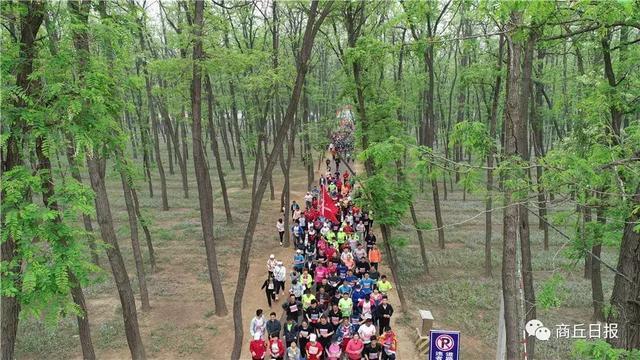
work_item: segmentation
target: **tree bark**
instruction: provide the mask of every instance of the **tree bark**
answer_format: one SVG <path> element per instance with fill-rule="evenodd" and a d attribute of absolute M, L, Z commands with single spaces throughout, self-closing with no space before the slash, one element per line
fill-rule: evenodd
<path fill-rule="evenodd" d="M 160 113 L 163 119 L 163 122 L 166 128 L 170 138 L 173 145 L 175 156 L 176 156 L 178 165 L 180 169 L 184 198 L 189 198 L 188 179 L 187 177 L 188 173 L 186 162 L 186 160 L 180 150 L 180 141 L 178 135 L 179 131 L 176 125 L 175 131 L 168 111 L 165 104 L 163 104 L 159 98 L 157 102 L 159 107 Z"/>
<path fill-rule="evenodd" d="M 514 192 L 509 186 L 504 189 L 503 236 L 502 279 L 507 356 L 508 359 L 520 359 L 520 341 L 518 300 L 518 289 L 516 277 L 516 240 L 518 232 L 518 206 L 513 200 Z M 521 64 L 521 45 L 511 37 L 522 23 L 522 13 L 515 10 L 511 12 L 510 21 L 513 27 L 510 33 L 506 34 L 508 53 L 508 70 L 505 112 L 504 135 L 504 157 L 513 159 L 518 156 L 519 147 L 523 146 L 520 129 L 524 122 L 521 116 L 520 102 Z M 504 175 L 504 183 L 518 175 L 512 170 Z"/>
<path fill-rule="evenodd" d="M 487 156 L 487 183 L 486 187 L 487 193 L 485 208 L 485 247 L 484 251 L 485 259 L 484 267 L 485 271 L 485 276 L 492 277 L 492 253 L 491 246 L 492 238 L 493 186 L 494 188 L 493 174 L 494 158 L 496 151 L 496 145 L 495 147 L 499 96 L 502 79 L 501 74 L 504 43 L 504 38 L 501 34 L 499 42 L 497 65 L 497 74 L 493 89 L 492 101 L 491 105 L 490 114 L 489 135 L 491 140 L 491 144 Z"/>
<path fill-rule="evenodd" d="M 533 56 L 536 42 L 538 29 L 534 28 L 528 37 L 524 51 L 522 70 L 522 80 L 520 84 L 520 114 L 517 129 L 518 142 L 517 153 L 526 164 L 530 164 L 530 150 L 528 126 L 529 102 L 533 90 L 532 73 Z M 524 305 L 525 323 L 536 318 L 536 303 L 533 274 L 530 239 L 529 216 L 526 200 L 521 200 L 518 211 L 519 229 L 521 253 L 521 269 L 524 297 Z M 529 357 L 533 359 L 535 352 L 535 337 L 528 336 L 526 340 L 527 344 L 526 350 Z M 530 175 L 527 179 L 530 181 Z"/>
<path fill-rule="evenodd" d="M 132 249 L 136 270 L 142 306 L 142 311 L 149 311 L 151 307 L 150 307 L 148 291 L 146 283 L 146 278 L 143 260 L 141 253 L 138 232 L 138 223 L 134 203 L 132 198 L 130 180 L 124 169 L 120 169 L 120 174 L 129 224 Z M 121 154 L 121 166 L 125 165 Z"/>
<path fill-rule="evenodd" d="M 242 302 L 249 266 L 249 258 L 255 230 L 264 194 L 268 181 L 269 175 L 273 171 L 279 155 L 276 150 L 281 146 L 293 121 L 308 68 L 308 63 L 313 46 L 314 39 L 322 22 L 329 12 L 333 3 L 327 2 L 316 22 L 316 17 L 318 1 L 314 0 L 311 4 L 301 48 L 299 65 L 290 101 L 283 121 L 279 128 L 264 171 L 259 182 L 253 191 L 251 210 L 246 231 L 244 235 L 236 291 L 234 297 L 233 316 L 235 328 L 234 344 L 231 359 L 239 359 L 243 343 L 244 329 L 245 325 L 242 320 Z M 254 176 L 258 174 L 255 170 Z"/>
<path fill-rule="evenodd" d="M 228 225 L 232 224 L 233 220 L 227 193 L 226 183 L 224 177 L 224 172 L 222 165 L 217 138 L 213 122 L 213 104 L 214 100 L 213 95 L 213 90 L 209 75 L 205 73 L 205 83 L 207 95 L 208 117 L 208 123 L 211 140 L 211 147 L 215 159 L 217 172 L 218 174 L 225 211 L 226 219 Z"/>
<path fill-rule="evenodd" d="M 140 224 L 143 229 L 145 236 L 146 243 L 148 248 L 149 256 L 152 272 L 156 270 L 156 263 L 152 241 L 151 235 L 145 220 L 141 214 L 140 207 L 137 194 L 137 190 L 131 186 L 131 193 L 134 204 L 137 217 L 140 221 Z"/>
<path fill-rule="evenodd" d="M 615 347 L 630 350 L 640 348 L 640 233 L 634 229 L 640 219 L 640 214 L 636 212 L 630 214 L 626 220 L 620 248 L 620 254 L 610 303 L 613 308 L 607 319 L 607 323 L 618 323 L 618 338 L 610 338 L 606 340 Z M 635 193 L 630 199 L 633 207 L 640 206 L 640 183 L 636 188 Z"/>
<path fill-rule="evenodd" d="M 215 302 L 215 312 L 218 317 L 227 315 L 227 310 L 218 267 L 213 228 L 214 219 L 212 191 L 209 172 L 205 164 L 204 151 L 202 141 L 201 108 L 202 71 L 200 63 L 203 58 L 202 30 L 203 26 L 204 2 L 198 0 L 195 4 L 195 11 L 193 21 L 194 26 L 193 30 L 195 38 L 193 48 L 193 76 L 191 89 L 193 125 L 192 123 L 192 131 L 193 159 L 198 189 L 202 231 L 206 250 L 208 270 Z"/>
<path fill-rule="evenodd" d="M 601 255 L 602 241 L 601 237 L 604 231 L 598 231 L 599 237 L 593 245 L 591 249 L 592 256 L 591 273 L 592 302 L 594 311 L 593 316 L 593 321 L 605 322 L 604 309 L 604 298 L 601 274 L 601 265 L 599 259 Z M 606 224 L 606 219 L 603 206 L 599 206 L 596 212 L 596 216 L 597 222 L 603 226 Z"/>

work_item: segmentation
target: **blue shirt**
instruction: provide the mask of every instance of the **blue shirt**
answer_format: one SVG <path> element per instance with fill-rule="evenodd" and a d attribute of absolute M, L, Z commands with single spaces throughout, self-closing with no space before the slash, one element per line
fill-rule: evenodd
<path fill-rule="evenodd" d="M 354 304 L 356 304 L 360 301 L 359 300 L 364 298 L 366 294 L 365 293 L 362 289 L 358 290 L 359 289 L 355 289 L 352 294 L 352 300 Z"/>
<path fill-rule="evenodd" d="M 338 287 L 338 292 L 341 294 L 346 293 L 344 292 L 351 294 L 352 290 L 352 288 L 351 286 L 346 284 L 342 284 L 342 285 Z"/>
<path fill-rule="evenodd" d="M 304 264 L 305 260 L 305 258 L 303 255 L 299 254 L 298 254 L 294 256 L 294 267 L 297 268 L 302 268 Z"/>
<path fill-rule="evenodd" d="M 362 285 L 362 290 L 365 294 L 369 294 L 372 292 L 374 284 L 375 284 L 375 280 L 368 278 L 364 278 L 360 280 L 360 284 Z"/>
<path fill-rule="evenodd" d="M 340 278 L 344 280 L 345 279 L 347 275 L 348 267 L 345 265 L 341 263 L 337 266 L 337 272 Z"/>

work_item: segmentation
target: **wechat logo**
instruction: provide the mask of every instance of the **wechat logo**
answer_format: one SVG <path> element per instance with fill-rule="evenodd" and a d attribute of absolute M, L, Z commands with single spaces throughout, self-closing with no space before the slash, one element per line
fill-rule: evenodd
<path fill-rule="evenodd" d="M 533 320 L 528 321 L 525 327 L 526 333 L 530 336 L 535 336 L 537 340 L 545 341 L 549 340 L 551 336 L 551 332 L 548 328 L 544 326 L 542 322 L 536 319 L 531 319 Z"/>

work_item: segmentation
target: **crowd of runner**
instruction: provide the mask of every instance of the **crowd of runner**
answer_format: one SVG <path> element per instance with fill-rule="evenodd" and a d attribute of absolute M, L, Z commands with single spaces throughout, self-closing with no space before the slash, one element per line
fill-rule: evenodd
<path fill-rule="evenodd" d="M 397 343 L 396 336 L 390 325 L 394 310 L 387 297 L 393 286 L 385 275 L 379 273 L 378 266 L 381 261 L 381 253 L 377 247 L 371 214 L 355 206 L 352 200 L 352 194 L 355 182 L 348 172 L 340 173 L 340 161 L 339 156 L 333 164 L 327 159 L 327 173 L 320 178 L 319 186 L 306 194 L 302 206 L 294 201 L 290 207 L 293 223 L 287 235 L 282 219 L 278 220 L 276 226 L 281 246 L 284 236 L 290 236 L 296 250 L 291 259 L 278 259 L 272 254 L 266 262 L 267 277 L 262 285 L 270 309 L 268 315 L 261 309 L 257 309 L 250 325 L 250 351 L 252 359 L 305 360 L 331 360 L 346 359 L 353 360 L 396 359 Z M 333 155 L 338 153 L 334 144 L 329 148 Z"/>

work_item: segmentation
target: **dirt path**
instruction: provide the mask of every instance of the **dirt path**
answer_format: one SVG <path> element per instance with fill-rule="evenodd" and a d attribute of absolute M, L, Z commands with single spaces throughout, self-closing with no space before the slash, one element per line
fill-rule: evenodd
<path fill-rule="evenodd" d="M 168 178 L 172 208 L 167 212 L 154 211 L 154 239 L 158 268 L 155 273 L 147 275 L 152 310 L 147 313 L 138 312 L 139 323 L 148 359 L 229 359 L 235 330 L 232 319 L 232 301 L 237 278 L 241 242 L 249 212 L 249 189 L 240 189 L 238 182 L 229 186 L 229 195 L 234 206 L 234 225 L 224 225 L 223 208 L 215 207 L 216 248 L 229 315 L 222 317 L 215 316 L 211 286 L 208 277 L 205 253 L 201 235 L 199 212 L 196 207 L 197 201 L 181 198 L 179 175 Z M 275 223 L 281 215 L 279 194 L 282 188 L 282 176 L 276 173 L 274 179 L 276 200 L 270 200 L 267 190 L 255 233 L 247 282 L 243 302 L 244 340 L 241 359 L 248 359 L 249 323 L 257 308 L 262 308 L 267 315 L 270 311 L 264 291 L 259 289 L 266 277 L 266 259 L 272 253 L 290 269 L 294 253 L 294 247 L 284 248 L 279 246 Z M 123 332 L 120 305 L 114 289 L 112 284 L 92 291 L 88 298 L 88 306 L 97 356 L 102 359 L 128 359 L 130 355 Z M 399 360 L 420 359 L 414 351 L 413 338 L 408 330 L 398 325 L 399 310 L 393 318 L 393 327 L 399 338 Z M 291 199 L 303 204 L 303 197 L 307 190 L 306 170 L 296 158 L 291 169 Z M 127 252 L 130 247 L 129 239 L 124 236 L 120 238 L 120 248 L 125 250 L 125 258 L 134 290 L 138 292 L 132 260 Z M 123 204 L 113 203 L 116 227 L 126 226 L 126 215 Z M 278 317 L 282 315 L 281 300 L 272 306 Z M 399 308 L 395 289 L 390 296 L 391 304 Z M 117 186 L 112 186 L 112 199 L 118 199 L 119 193 Z M 316 171 L 316 182 L 325 169 L 323 160 L 320 170 Z M 147 199 L 147 207 L 153 208 L 157 199 Z M 221 206 L 221 199 L 215 198 L 216 206 Z M 81 353 L 78 347 L 75 358 L 80 359 Z M 191 178 L 191 188 L 195 189 L 195 179 Z M 383 260 L 382 272 L 388 271 Z"/>

